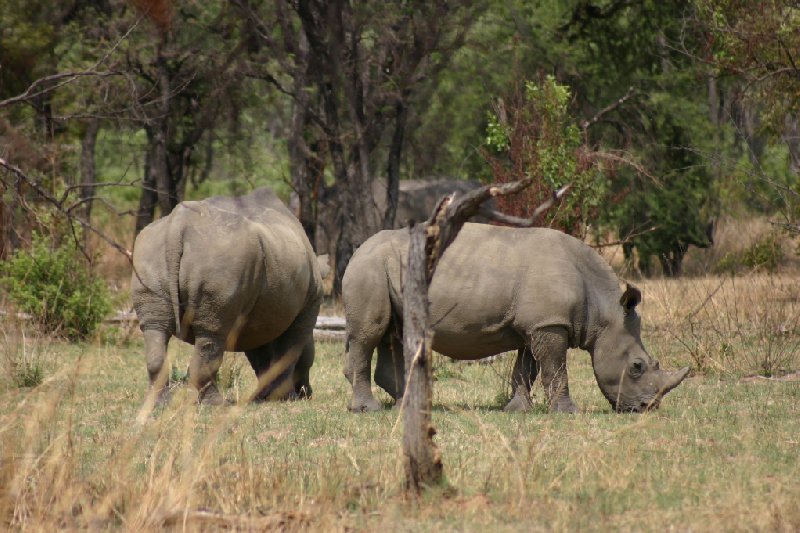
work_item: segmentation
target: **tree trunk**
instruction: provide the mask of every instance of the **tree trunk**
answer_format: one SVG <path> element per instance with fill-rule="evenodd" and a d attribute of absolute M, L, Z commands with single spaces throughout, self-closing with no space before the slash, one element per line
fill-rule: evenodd
<path fill-rule="evenodd" d="M 403 323 L 403 340 L 405 364 L 405 373 L 408 383 L 403 400 L 404 408 L 404 424 L 403 447 L 407 489 L 420 492 L 423 488 L 441 482 L 443 467 L 438 449 L 432 440 L 436 432 L 432 423 L 432 335 L 429 321 L 428 280 L 427 276 L 428 258 L 426 251 L 426 223 L 409 227 L 410 237 L 407 269 L 405 274 L 403 293 L 404 302 Z"/>
<path fill-rule="evenodd" d="M 798 117 L 788 113 L 785 119 L 785 130 L 783 135 L 783 139 L 787 146 L 790 158 L 790 170 L 796 174 L 800 172 L 800 121 L 798 121 Z"/>
<path fill-rule="evenodd" d="M 168 215 L 177 203 L 177 199 L 173 197 L 170 176 L 169 154 L 167 146 L 170 91 L 170 81 L 166 61 L 163 57 L 158 57 L 157 64 L 158 85 L 160 90 L 159 107 L 159 116 L 154 121 L 148 132 L 148 139 L 152 152 L 150 164 L 150 169 L 156 188 L 161 217 Z"/>
<path fill-rule="evenodd" d="M 390 229 L 394 227 L 399 193 L 400 166 L 402 157 L 402 151 L 408 112 L 406 105 L 401 101 L 396 104 L 396 111 L 395 128 L 388 157 L 387 174 L 386 208 L 383 214 L 383 229 Z"/>
<path fill-rule="evenodd" d="M 95 152 L 96 142 L 99 130 L 99 120 L 96 118 L 90 118 L 87 124 L 82 141 L 80 161 L 80 166 L 81 184 L 80 195 L 83 202 L 83 217 L 88 224 L 90 222 L 92 207 L 92 198 L 94 195 L 94 185 L 96 181 Z M 87 236 L 84 232 L 84 243 Z"/>
<path fill-rule="evenodd" d="M 722 133 L 721 128 L 722 120 L 720 102 L 720 92 L 717 78 L 713 75 L 708 75 L 707 79 L 709 114 L 709 119 L 712 125 L 713 131 L 713 145 L 712 160 L 711 164 L 714 180 L 718 182 L 722 179 L 722 174 L 721 155 L 722 157 L 721 138 Z M 713 202 L 718 203 L 714 198 Z"/>
<path fill-rule="evenodd" d="M 319 188 L 323 184 L 324 164 L 320 156 L 321 142 L 306 143 L 305 135 L 309 128 L 310 93 L 307 88 L 311 65 L 308 58 L 307 45 L 303 42 L 299 46 L 302 55 L 297 60 L 306 66 L 295 75 L 293 92 L 296 96 L 293 106 L 290 130 L 287 144 L 292 187 L 297 199 L 296 214 L 317 254 L 326 253 L 328 250 L 319 250 L 316 236 L 317 228 L 317 201 Z"/>
<path fill-rule="evenodd" d="M 143 183 L 141 189 L 139 205 L 136 216 L 135 235 L 136 235 L 149 224 L 154 220 L 154 214 L 157 201 L 156 185 L 151 171 L 152 157 L 151 146 L 149 142 L 145 158 Z"/>

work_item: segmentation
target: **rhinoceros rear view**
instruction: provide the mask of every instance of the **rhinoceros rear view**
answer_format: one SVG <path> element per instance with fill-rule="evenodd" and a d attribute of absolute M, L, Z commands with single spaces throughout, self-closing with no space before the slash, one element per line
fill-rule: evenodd
<path fill-rule="evenodd" d="M 168 377 L 164 363 L 167 344 L 172 334 L 196 346 L 189 371 L 190 384 L 197 389 L 203 402 L 220 403 L 222 399 L 214 381 L 224 351 L 244 351 L 259 379 L 257 399 L 298 394 L 310 395 L 309 370 L 314 358 L 313 330 L 322 297 L 321 281 L 316 258 L 300 224 L 271 191 L 260 188 L 249 195 L 237 198 L 216 197 L 201 201 L 181 202 L 170 215 L 147 226 L 136 239 L 133 258 L 132 294 L 134 306 L 144 335 L 147 365 L 154 396 L 163 399 Z"/>
<path fill-rule="evenodd" d="M 664 372 L 645 350 L 640 339 L 640 320 L 635 308 L 642 296 L 634 286 L 620 292 L 619 281 L 605 261 L 591 248 L 571 236 L 546 228 L 520 229 L 467 223 L 439 262 L 429 293 L 431 322 L 434 326 L 433 349 L 450 357 L 464 360 L 477 359 L 516 349 L 518 354 L 512 377 L 514 395 L 506 410 L 525 410 L 531 407 L 530 386 L 540 373 L 551 411 L 577 411 L 570 397 L 566 368 L 566 350 L 577 346 L 590 352 L 598 386 L 616 411 L 641 411 L 658 405 L 660 399 L 686 377 L 688 368 L 675 372 Z M 404 365 L 400 343 L 403 311 L 401 281 L 408 248 L 408 230 L 382 231 L 366 241 L 355 253 L 343 277 L 343 295 L 347 326 L 347 349 L 344 373 L 354 388 L 350 410 L 368 411 L 380 408 L 371 391 L 370 365 L 374 348 L 379 348 L 374 381 L 396 399 L 403 395 Z"/>

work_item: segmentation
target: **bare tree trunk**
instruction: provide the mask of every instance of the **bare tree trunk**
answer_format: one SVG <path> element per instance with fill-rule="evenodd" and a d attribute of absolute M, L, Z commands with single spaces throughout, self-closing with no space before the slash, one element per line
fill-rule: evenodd
<path fill-rule="evenodd" d="M 173 197 L 173 185 L 170 178 L 169 157 L 167 145 L 170 90 L 170 81 L 165 58 L 160 56 L 157 61 L 157 71 L 160 94 L 159 103 L 159 115 L 155 120 L 148 133 L 148 139 L 152 148 L 152 156 L 150 170 L 153 176 L 153 180 L 156 186 L 159 207 L 161 217 L 168 215 L 177 203 L 177 199 Z"/>
<path fill-rule="evenodd" d="M 99 130 L 99 120 L 96 118 L 90 118 L 87 124 L 82 141 L 80 161 L 80 166 L 81 184 L 80 195 L 83 202 L 83 216 L 86 222 L 91 222 L 92 198 L 94 195 L 94 186 L 96 179 L 95 152 L 96 142 Z M 88 234 L 84 233 L 84 243 Z"/>
<path fill-rule="evenodd" d="M 800 173 L 800 122 L 797 117 L 788 113 L 785 119 L 785 130 L 783 136 L 784 141 L 787 146 L 790 158 L 790 169 L 796 174 Z"/>
<path fill-rule="evenodd" d="M 408 112 L 407 106 L 403 103 L 404 99 L 396 104 L 396 112 L 395 127 L 388 157 L 387 174 L 386 208 L 383 214 L 383 229 L 390 229 L 394 227 L 396 215 L 399 192 L 400 166 Z"/>
<path fill-rule="evenodd" d="M 722 132 L 721 128 L 722 120 L 722 112 L 720 99 L 721 95 L 717 77 L 709 73 L 707 80 L 709 117 L 712 127 L 713 142 L 711 168 L 713 179 L 717 187 L 722 187 L 721 181 L 723 177 L 721 160 L 722 154 Z M 720 208 L 720 200 L 718 195 L 711 195 L 709 202 L 713 214 L 716 214 Z"/>
<path fill-rule="evenodd" d="M 0 259 L 7 259 L 13 252 L 18 243 L 14 229 L 15 212 L 17 211 L 17 193 L 12 190 L 7 190 L 5 181 L 0 181 Z"/>
<path fill-rule="evenodd" d="M 403 447 L 407 489 L 420 492 L 423 488 L 441 482 L 443 467 L 438 449 L 432 440 L 436 432 L 432 423 L 432 335 L 429 323 L 428 279 L 427 274 L 429 258 L 426 252 L 426 223 L 409 227 L 410 237 L 407 271 L 405 275 L 403 292 L 404 306 L 403 318 L 405 371 L 408 381 L 403 400 L 404 408 L 404 424 Z"/>
<path fill-rule="evenodd" d="M 152 155 L 150 143 L 149 142 L 145 158 L 143 183 L 142 184 L 139 205 L 136 216 L 135 234 L 137 235 L 143 229 L 154 220 L 154 214 L 157 201 L 156 185 L 151 171 Z"/>
<path fill-rule="evenodd" d="M 299 56 L 296 60 L 305 66 L 294 77 L 293 92 L 296 96 L 293 105 L 290 132 L 287 141 L 292 187 L 297 199 L 297 216 L 317 254 L 328 251 L 319 250 L 316 236 L 317 228 L 317 201 L 319 188 L 323 183 L 324 164 L 321 157 L 321 142 L 306 143 L 305 134 L 309 129 L 309 114 L 311 95 L 307 87 L 310 75 L 311 65 L 306 43 L 303 39 L 298 45 Z"/>

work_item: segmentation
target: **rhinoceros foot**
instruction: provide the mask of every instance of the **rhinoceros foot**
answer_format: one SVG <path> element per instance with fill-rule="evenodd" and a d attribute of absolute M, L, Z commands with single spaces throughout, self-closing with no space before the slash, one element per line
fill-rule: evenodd
<path fill-rule="evenodd" d="M 576 406 L 569 397 L 563 397 L 553 401 L 550 406 L 549 410 L 552 414 L 556 412 L 561 413 L 575 414 L 578 412 L 578 408 Z"/>
<path fill-rule="evenodd" d="M 225 402 L 224 398 L 215 385 L 212 383 L 203 388 L 199 395 L 198 402 L 204 405 L 217 406 L 223 405 Z"/>
<path fill-rule="evenodd" d="M 531 399 L 521 394 L 516 394 L 508 403 L 504 408 L 504 412 L 526 412 L 530 411 L 533 407 Z"/>
<path fill-rule="evenodd" d="M 352 403 L 349 405 L 348 410 L 355 413 L 366 412 L 373 412 L 377 411 L 382 410 L 383 406 L 374 398 L 370 398 L 361 400 L 354 399 Z"/>

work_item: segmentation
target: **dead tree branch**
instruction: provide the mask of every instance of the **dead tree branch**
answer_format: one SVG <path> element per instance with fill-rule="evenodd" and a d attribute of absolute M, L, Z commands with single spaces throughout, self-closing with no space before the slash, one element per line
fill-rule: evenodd
<path fill-rule="evenodd" d="M 429 314 L 428 290 L 439 261 L 468 219 L 481 212 L 481 205 L 490 198 L 517 193 L 532 184 L 532 178 L 500 185 L 488 185 L 474 190 L 457 199 L 454 193 L 441 199 L 425 224 L 409 226 L 410 237 L 407 266 L 403 290 L 403 344 L 407 384 L 401 405 L 404 421 L 403 449 L 407 489 L 419 494 L 425 487 L 441 483 L 443 467 L 439 451 L 432 439 L 436 432 L 432 422 L 432 327 Z M 512 217 L 489 210 L 482 211 L 505 222 L 530 228 L 536 219 L 571 187 L 566 185 L 554 193 L 552 197 L 535 210 L 530 220 Z"/>
<path fill-rule="evenodd" d="M 616 101 L 610 104 L 602 109 L 589 119 L 585 120 L 581 123 L 581 128 L 585 133 L 588 128 L 598 122 L 603 116 L 619 107 L 627 100 L 635 95 L 635 90 L 632 86 L 628 89 L 627 93 Z"/>
<path fill-rule="evenodd" d="M 43 199 L 50 204 L 70 221 L 80 224 L 83 228 L 95 234 L 101 239 L 125 256 L 130 261 L 132 261 L 132 252 L 106 235 L 100 230 L 91 225 L 89 222 L 73 214 L 69 208 L 64 205 L 67 199 L 65 196 L 60 199 L 56 198 L 47 192 L 45 188 L 35 180 L 29 177 L 18 167 L 8 162 L 4 159 L 0 157 L 0 166 L 13 175 L 16 179 L 17 185 L 23 182 L 29 186 Z"/>

